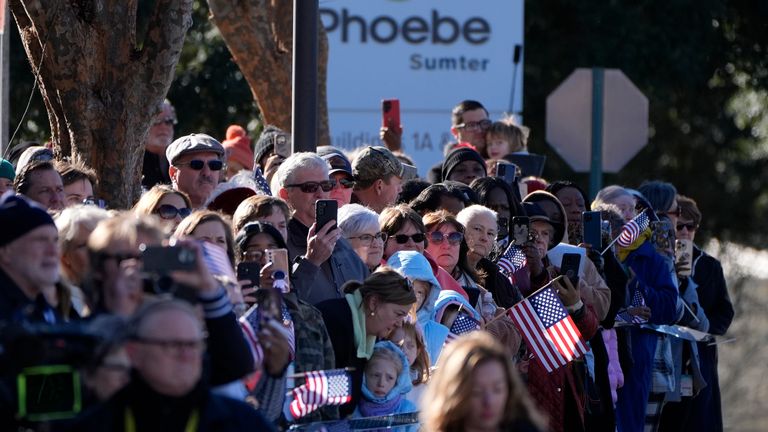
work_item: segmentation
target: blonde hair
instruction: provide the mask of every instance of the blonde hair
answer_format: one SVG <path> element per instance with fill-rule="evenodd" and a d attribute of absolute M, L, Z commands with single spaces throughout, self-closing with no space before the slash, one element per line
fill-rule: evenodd
<path fill-rule="evenodd" d="M 147 215 L 154 214 L 158 207 L 161 200 L 167 195 L 175 194 L 181 197 L 188 208 L 192 208 L 190 199 L 186 193 L 176 190 L 169 186 L 164 184 L 159 184 L 152 187 L 150 190 L 143 194 L 131 210 L 137 215 Z"/>
<path fill-rule="evenodd" d="M 402 360 L 398 355 L 398 354 L 389 349 L 385 348 L 381 348 L 379 349 L 375 349 L 371 357 L 368 361 L 366 365 L 366 370 L 370 367 L 377 361 L 388 361 L 392 363 L 395 367 L 396 375 L 396 380 L 402 372 L 403 368 L 403 364 Z"/>
<path fill-rule="evenodd" d="M 530 132 L 529 128 L 518 124 L 513 116 L 507 116 L 498 121 L 494 122 L 486 132 L 486 137 L 499 137 L 507 141 L 509 147 L 508 152 L 512 153 L 526 150 L 528 138 Z"/>
<path fill-rule="evenodd" d="M 429 402 L 421 406 L 421 420 L 425 430 L 432 432 L 451 432 L 464 430 L 470 407 L 469 400 L 471 392 L 473 374 L 479 367 L 488 362 L 500 362 L 506 374 L 506 383 L 509 391 L 502 420 L 498 426 L 498 430 L 508 430 L 511 424 L 520 420 L 526 420 L 543 430 L 543 418 L 535 409 L 526 389 L 512 361 L 501 344 L 486 332 L 477 331 L 458 338 L 446 347 L 441 355 L 435 372 L 422 399 Z"/>
<path fill-rule="evenodd" d="M 403 332 L 405 337 L 411 337 L 416 344 L 417 354 L 413 364 L 410 367 L 411 370 L 415 370 L 419 373 L 416 378 L 412 381 L 413 386 L 428 382 L 430 377 L 430 366 L 431 362 L 422 333 L 415 323 L 406 321 L 400 328 Z M 392 340 L 390 335 L 390 339 L 394 343 L 402 348 L 405 343 L 404 339 L 400 341 Z"/>
<path fill-rule="evenodd" d="M 381 267 L 366 278 L 364 282 L 354 281 L 347 282 L 342 288 L 345 294 L 350 294 L 359 290 L 363 300 L 363 303 L 367 306 L 371 299 L 375 297 L 382 302 L 405 306 L 410 306 L 416 302 L 416 295 L 412 286 L 411 282 L 396 271 L 388 267 Z"/>

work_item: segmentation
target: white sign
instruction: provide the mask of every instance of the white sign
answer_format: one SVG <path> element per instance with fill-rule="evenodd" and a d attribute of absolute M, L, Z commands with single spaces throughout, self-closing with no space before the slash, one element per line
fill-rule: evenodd
<path fill-rule="evenodd" d="M 509 111 L 512 88 L 514 45 L 523 45 L 523 0 L 485 0 L 478 2 L 451 0 L 336 0 L 321 2 L 320 16 L 328 34 L 330 48 L 329 53 L 327 86 L 331 144 L 346 151 L 368 144 L 380 145 L 381 99 L 400 99 L 403 134 L 403 151 L 414 159 L 422 176 L 443 157 L 443 146 L 454 140 L 450 133 L 452 108 L 464 99 L 477 100 L 485 106 L 494 121 Z M 518 65 L 513 112 L 522 111 L 522 79 L 523 61 Z"/>

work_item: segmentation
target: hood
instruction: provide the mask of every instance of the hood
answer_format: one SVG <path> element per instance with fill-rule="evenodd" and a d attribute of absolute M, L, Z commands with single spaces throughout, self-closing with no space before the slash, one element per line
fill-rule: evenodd
<path fill-rule="evenodd" d="M 542 201 L 547 201 L 556 205 L 562 216 L 562 220 L 560 223 L 562 229 L 560 230 L 556 228 L 556 237 L 558 233 L 560 238 L 556 238 L 558 244 L 559 243 L 568 243 L 567 218 L 564 206 L 562 204 L 553 194 L 542 190 L 538 190 L 528 194 L 523 198 L 522 202 L 538 203 Z"/>
<path fill-rule="evenodd" d="M 431 285 L 431 289 L 427 294 L 424 302 L 419 310 L 417 310 L 417 318 L 420 325 L 424 326 L 428 320 L 432 318 L 435 303 L 441 290 L 440 284 L 432 271 L 429 261 L 420 253 L 413 251 L 399 251 L 392 255 L 387 261 L 388 266 L 399 272 L 412 281 L 418 280 L 427 282 Z"/>
<path fill-rule="evenodd" d="M 469 302 L 457 292 L 448 290 L 441 290 L 434 307 L 435 310 L 432 319 L 439 324 L 440 322 L 446 307 L 453 304 L 460 305 L 462 310 L 470 313 L 472 317 L 479 321 L 483 320 L 481 316 Z"/>
<path fill-rule="evenodd" d="M 412 383 L 410 375 L 410 366 L 406 356 L 400 348 L 390 341 L 382 341 L 375 344 L 374 348 L 374 352 L 381 350 L 388 350 L 395 353 L 402 363 L 402 370 L 398 377 L 395 385 L 385 397 L 381 398 L 377 397 L 369 391 L 365 374 L 363 376 L 362 395 L 368 400 L 375 403 L 382 403 L 390 401 L 400 395 L 404 395 L 408 393 L 412 390 Z"/>

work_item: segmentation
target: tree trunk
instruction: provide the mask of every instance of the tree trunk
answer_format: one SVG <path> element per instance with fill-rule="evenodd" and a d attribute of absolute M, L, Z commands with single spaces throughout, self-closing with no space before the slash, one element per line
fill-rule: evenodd
<path fill-rule="evenodd" d="M 99 195 L 107 200 L 111 208 L 128 208 L 138 197 L 144 141 L 153 117 L 157 112 L 171 84 L 187 30 L 191 24 L 191 0 L 10 0 L 9 5 L 18 26 L 23 43 L 34 73 L 39 66 L 38 82 L 48 113 L 55 155 L 84 162 L 96 170 L 99 178 Z"/>
<path fill-rule="evenodd" d="M 208 0 L 212 20 L 218 28 L 234 59 L 250 86 L 254 99 L 258 105 L 265 123 L 274 125 L 286 131 L 291 130 L 291 105 L 292 85 L 291 78 L 292 56 L 292 36 L 293 2 L 289 0 Z M 328 145 L 330 141 L 328 118 L 326 85 L 328 53 L 328 40 L 323 27 L 319 24 L 318 83 L 318 145 Z"/>

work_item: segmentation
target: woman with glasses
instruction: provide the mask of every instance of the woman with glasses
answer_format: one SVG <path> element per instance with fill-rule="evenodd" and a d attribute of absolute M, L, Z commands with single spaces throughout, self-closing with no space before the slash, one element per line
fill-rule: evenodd
<path fill-rule="evenodd" d="M 378 215 L 370 209 L 359 204 L 347 204 L 339 209 L 338 214 L 338 224 L 345 238 L 350 242 L 351 246 L 371 271 L 380 265 L 384 251 L 384 245 L 387 240 L 387 234 L 379 230 Z"/>
<path fill-rule="evenodd" d="M 133 206 L 132 211 L 137 215 L 148 215 L 153 214 L 158 216 L 169 224 L 174 230 L 182 220 L 191 214 L 191 203 L 189 197 L 183 192 L 174 189 L 167 185 L 162 184 L 158 184 L 142 195 L 138 202 Z"/>
<path fill-rule="evenodd" d="M 409 250 L 415 251 L 424 255 L 430 263 L 434 274 L 443 290 L 451 290 L 457 292 L 467 300 L 467 294 L 461 286 L 450 274 L 440 267 L 433 257 L 426 250 L 427 242 L 426 229 L 420 215 L 405 203 L 396 206 L 385 208 L 379 216 L 379 224 L 382 232 L 387 233 L 387 239 L 385 243 L 383 259 L 387 259 L 398 251 Z"/>

